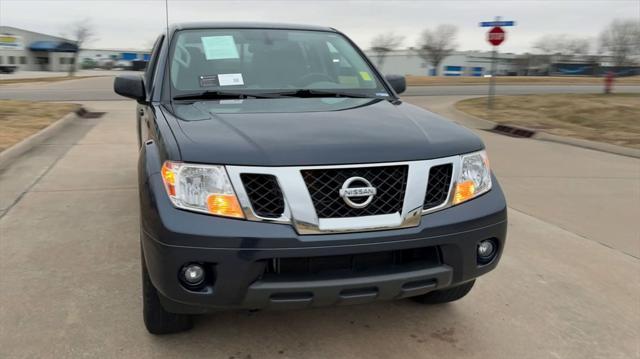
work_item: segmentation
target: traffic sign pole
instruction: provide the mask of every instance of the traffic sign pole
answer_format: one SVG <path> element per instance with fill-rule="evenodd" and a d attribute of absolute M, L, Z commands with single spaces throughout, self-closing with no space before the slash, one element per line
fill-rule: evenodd
<path fill-rule="evenodd" d="M 497 51 L 497 46 L 493 46 L 492 56 L 491 69 L 491 76 L 489 82 L 489 90 L 487 106 L 489 110 L 493 110 L 493 105 L 495 93 L 495 75 L 496 71 Z"/>
<path fill-rule="evenodd" d="M 496 75 L 497 71 L 497 63 L 498 47 L 505 39 L 506 35 L 502 27 L 507 26 L 515 26 L 515 21 L 501 21 L 499 16 L 493 21 L 479 23 L 481 27 L 493 27 L 487 34 L 487 41 L 493 46 L 489 84 L 487 103 L 488 110 L 492 110 L 494 105 Z"/>

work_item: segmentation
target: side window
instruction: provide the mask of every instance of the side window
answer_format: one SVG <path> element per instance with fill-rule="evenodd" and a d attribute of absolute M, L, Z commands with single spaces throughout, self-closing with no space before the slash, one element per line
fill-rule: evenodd
<path fill-rule="evenodd" d="M 146 89 L 150 91 L 152 83 L 153 79 L 153 76 L 157 62 L 160 48 L 164 38 L 164 35 L 160 35 L 156 41 L 154 45 L 151 53 L 151 57 L 146 67 L 144 76 L 145 84 Z"/>

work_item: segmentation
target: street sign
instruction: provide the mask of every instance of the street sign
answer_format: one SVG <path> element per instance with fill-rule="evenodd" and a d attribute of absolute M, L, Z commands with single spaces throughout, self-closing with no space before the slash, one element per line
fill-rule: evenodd
<path fill-rule="evenodd" d="M 480 22 L 480 27 L 493 27 L 497 26 L 500 27 L 504 27 L 515 26 L 515 21 L 501 21 L 497 20 L 499 21 L 494 21 Z"/>
<path fill-rule="evenodd" d="M 487 106 L 490 111 L 493 107 L 493 98 L 495 94 L 495 84 L 497 61 L 497 54 L 498 46 L 502 44 L 506 37 L 506 33 L 501 27 L 506 27 L 515 26 L 515 21 L 502 21 L 498 15 L 493 21 L 480 22 L 480 27 L 492 27 L 487 33 L 487 41 L 493 46 L 491 66 L 489 81 L 489 95 L 487 99 Z"/>
<path fill-rule="evenodd" d="M 494 46 L 499 46 L 504 41 L 506 37 L 506 33 L 505 32 L 501 27 L 497 26 L 496 26 L 487 32 L 487 40 Z"/>

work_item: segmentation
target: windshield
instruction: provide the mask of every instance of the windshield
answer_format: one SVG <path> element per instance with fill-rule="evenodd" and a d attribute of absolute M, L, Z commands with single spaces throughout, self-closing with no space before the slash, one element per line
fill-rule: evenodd
<path fill-rule="evenodd" d="M 273 29 L 214 29 L 210 30 L 187 30 L 179 31 L 171 51 L 171 64 L 170 73 L 173 97 L 187 94 L 218 91 L 252 93 L 287 93 L 291 96 L 297 90 L 318 90 L 330 92 L 339 92 L 371 97 L 388 96 L 386 91 L 364 59 L 342 35 L 333 32 Z"/>

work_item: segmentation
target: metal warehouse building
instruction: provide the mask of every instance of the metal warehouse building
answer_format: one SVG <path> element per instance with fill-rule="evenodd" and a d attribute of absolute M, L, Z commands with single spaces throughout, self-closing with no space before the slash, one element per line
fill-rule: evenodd
<path fill-rule="evenodd" d="M 443 59 L 437 70 L 437 74 L 445 76 L 481 76 L 490 73 L 491 61 L 491 52 L 469 51 L 458 51 Z M 382 72 L 406 75 L 427 76 L 431 76 L 436 73 L 434 68 L 412 50 L 396 50 L 389 53 L 384 59 L 381 66 L 379 62 L 379 56 L 371 51 L 366 51 L 367 56 L 377 65 Z M 497 75 L 505 75 L 515 70 L 512 62 L 516 55 L 512 54 L 499 54 L 496 70 Z"/>
<path fill-rule="evenodd" d="M 117 49 L 78 49 L 74 41 L 67 39 L 27 30 L 8 26 L 0 26 L 0 66 L 16 66 L 17 70 L 30 71 L 51 71 L 64 72 L 68 71 L 74 62 L 75 54 L 79 52 L 77 58 L 79 63 L 77 68 L 81 68 L 81 62 L 89 60 L 98 62 L 102 60 L 116 61 L 121 60 L 132 62 L 137 60 L 147 62 L 151 53 L 147 50 Z"/>
<path fill-rule="evenodd" d="M 26 30 L 7 26 L 0 26 L 0 65 L 17 66 L 18 70 L 39 71 L 68 71 L 74 60 L 74 56 L 78 49 L 74 41 L 67 39 Z"/>

